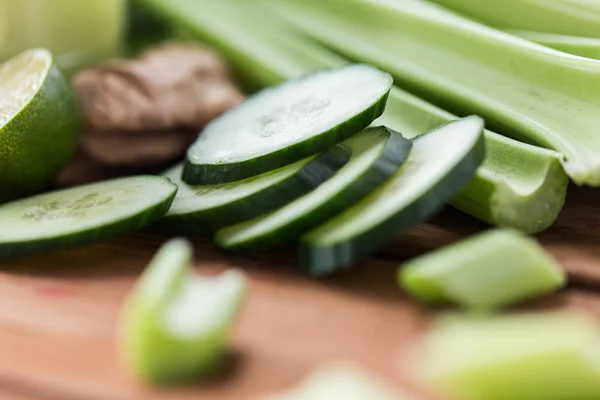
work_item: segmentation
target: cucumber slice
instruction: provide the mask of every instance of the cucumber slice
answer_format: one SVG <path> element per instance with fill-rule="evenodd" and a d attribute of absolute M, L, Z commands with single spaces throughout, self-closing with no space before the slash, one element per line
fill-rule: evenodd
<path fill-rule="evenodd" d="M 216 240 L 221 247 L 232 249 L 254 249 L 267 247 L 293 239 L 326 221 L 352 205 L 373 191 L 392 175 L 406 159 L 412 146 L 412 142 L 384 127 L 366 129 L 343 143 L 352 150 L 352 155 L 349 162 L 330 179 L 311 192 L 284 207 L 269 214 L 222 230 L 217 233 Z"/>
<path fill-rule="evenodd" d="M 393 82 L 390 75 L 370 66 L 357 64 L 336 69 L 320 71 L 298 79 L 291 80 L 275 87 L 263 90 L 235 108 L 225 113 L 207 126 L 198 139 L 189 149 L 183 173 L 183 180 L 190 184 L 212 184 L 236 181 L 263 173 L 284 166 L 320 152 L 328 147 L 348 138 L 366 127 L 383 113 L 388 94 Z"/>
<path fill-rule="evenodd" d="M 323 275 L 344 267 L 349 267 L 361 257 L 367 255 L 391 239 L 397 232 L 408 228 L 431 217 L 447 202 L 454 197 L 473 176 L 484 157 L 483 119 L 473 116 L 451 122 L 433 131 L 415 138 L 413 147 L 405 164 L 389 181 L 354 206 L 302 238 L 299 250 L 299 267 L 314 276 Z"/>
<path fill-rule="evenodd" d="M 139 176 L 118 179 L 81 186 L 48 193 L 0 205 L 0 259 L 19 256 L 49 250 L 71 247 L 90 243 L 137 230 L 159 219 L 167 212 L 177 191 L 177 186 L 167 178 L 156 176 Z"/>
<path fill-rule="evenodd" d="M 335 145 L 320 155 L 309 158 L 271 172 L 236 182 L 215 185 L 189 186 L 180 179 L 183 166 L 179 165 L 166 172 L 166 176 L 179 186 L 179 191 L 171 207 L 161 225 L 173 231 L 192 234 L 205 232 L 241 222 L 265 214 L 282 206 L 305 194 L 330 178 L 340 168 L 344 166 L 350 157 L 350 148 L 340 145 Z"/>
<path fill-rule="evenodd" d="M 247 283 L 243 274 L 232 269 L 217 276 L 201 276 L 192 272 L 193 249 L 190 243 L 182 239 L 173 239 L 161 247 L 129 296 L 122 311 L 120 324 L 121 336 L 120 348 L 123 360 L 135 376 L 143 381 L 155 384 L 182 382 L 209 375 L 219 367 L 224 358 L 228 336 L 245 297 Z"/>

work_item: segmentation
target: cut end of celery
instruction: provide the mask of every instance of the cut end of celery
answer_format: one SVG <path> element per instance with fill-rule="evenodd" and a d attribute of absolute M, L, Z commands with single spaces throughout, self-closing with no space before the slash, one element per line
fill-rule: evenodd
<path fill-rule="evenodd" d="M 564 206 L 569 180 L 561 164 L 561 157 L 558 153 L 526 144 L 488 132 L 486 136 L 486 159 L 474 178 L 452 202 L 453 206 L 484 221 L 497 226 L 515 228 L 527 233 L 537 233 L 545 230 L 555 222 Z"/>
<path fill-rule="evenodd" d="M 468 308 L 481 309 L 493 309 L 512 305 L 555 290 L 563 286 L 566 281 L 565 272 L 549 254 L 535 241 L 514 230 L 498 229 L 478 235 L 428 254 L 411 261 L 399 272 L 402 287 L 413 296 L 426 303 L 447 301 Z"/>
<path fill-rule="evenodd" d="M 491 201 L 494 219 L 498 226 L 514 227 L 528 233 L 539 233 L 549 228 L 557 219 L 565 203 L 569 180 L 558 160 L 554 160 L 549 163 L 545 174 L 541 175 L 541 179 L 535 189 L 526 194 L 521 194 L 506 185 L 500 185 L 498 191 L 492 196 Z"/>
<path fill-rule="evenodd" d="M 600 399 L 600 332 L 595 324 L 584 315 L 564 312 L 556 313 L 526 314 L 485 318 L 455 317 L 440 323 L 424 336 L 419 373 L 423 382 L 442 397 L 449 400 L 470 399 L 503 400 L 533 400 Z"/>

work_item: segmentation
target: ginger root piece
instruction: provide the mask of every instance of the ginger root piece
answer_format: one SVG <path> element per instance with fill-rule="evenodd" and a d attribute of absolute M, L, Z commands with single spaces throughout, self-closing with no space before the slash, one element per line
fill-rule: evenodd
<path fill-rule="evenodd" d="M 197 136 L 197 131 L 174 129 L 169 131 L 150 131 L 145 134 L 129 134 L 123 131 L 105 132 L 89 131 L 81 137 L 81 145 L 93 159 L 107 166 L 139 167 L 156 165 L 171 161 L 184 153 Z"/>
<path fill-rule="evenodd" d="M 200 45 L 194 44 L 166 44 L 151 49 L 141 54 L 138 59 L 116 61 L 83 71 L 74 78 L 73 85 L 78 93 L 85 122 L 82 144 L 83 149 L 99 162 L 111 165 L 136 166 L 152 166 L 180 157 L 201 128 L 217 116 L 244 100 L 244 96 L 231 79 L 226 65 L 216 53 Z"/>

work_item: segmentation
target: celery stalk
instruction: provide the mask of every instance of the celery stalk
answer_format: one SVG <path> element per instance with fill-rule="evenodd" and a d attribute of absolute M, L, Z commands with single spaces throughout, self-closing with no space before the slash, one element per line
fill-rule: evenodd
<path fill-rule="evenodd" d="M 254 2 L 250 5 L 243 2 L 220 1 L 216 2 L 198 2 L 191 0 L 172 0 L 165 2 L 158 0 L 138 0 L 139 4 L 146 7 L 157 15 L 189 31 L 197 38 L 209 43 L 226 56 L 248 87 L 257 88 L 273 84 L 308 72 L 313 69 L 343 65 L 346 61 L 288 26 L 283 26 L 276 16 L 262 3 Z M 488 131 L 486 135 L 487 158 L 474 179 L 452 203 L 461 210 L 491 224 L 515 227 L 530 233 L 544 230 L 555 221 L 564 203 L 568 179 L 562 169 L 558 153 L 514 141 Z M 377 122 L 387 125 L 409 137 L 424 133 L 457 118 L 453 115 L 395 87 L 389 96 L 385 115 Z M 231 22 L 223 24 L 224 18 Z"/>
<path fill-rule="evenodd" d="M 535 233 L 547 229 L 557 218 L 564 204 L 568 185 L 568 178 L 562 168 L 559 154 L 552 151 L 525 144 L 499 135 L 490 131 L 486 131 L 486 158 L 474 178 L 451 203 L 455 207 L 483 221 L 496 225 L 517 228 L 528 233 Z M 458 117 L 400 89 L 394 88 L 389 95 L 386 111 L 376 122 L 402 132 L 404 136 L 409 138 L 430 131 Z"/>
<path fill-rule="evenodd" d="M 83 1 L 63 0 L 0 0 L 0 62 L 29 48 L 46 47 L 57 56 L 57 61 L 60 66 L 70 70 L 110 57 L 116 56 L 120 52 L 125 28 L 125 0 L 87 0 Z"/>
<path fill-rule="evenodd" d="M 597 137 L 597 130 L 600 125 L 600 98 L 596 93 L 600 87 L 600 62 L 573 56 L 550 49 L 474 22 L 425 1 L 365 0 L 331 1 L 301 0 L 265 1 L 280 14 L 316 39 L 355 60 L 376 65 L 394 75 L 398 84 L 417 94 L 441 104 L 461 115 L 477 114 L 485 118 L 492 129 L 524 141 L 556 150 L 565 156 L 563 163 L 568 175 L 578 184 L 600 185 L 600 141 Z"/>
<path fill-rule="evenodd" d="M 595 59 L 600 59 L 600 38 L 595 38 L 581 37 L 531 31 L 513 30 L 505 30 L 509 33 L 530 41 L 567 53 L 583 57 Z"/>
<path fill-rule="evenodd" d="M 446 400 L 591 400 L 600 398 L 600 332 L 594 322 L 582 315 L 563 312 L 542 314 L 526 314 L 481 318 L 455 317 L 440 322 L 424 336 L 422 350 L 419 354 L 418 374 L 426 385 L 430 387 Z"/>
<path fill-rule="evenodd" d="M 172 22 L 216 49 L 224 56 L 248 89 L 255 90 L 278 83 L 289 78 L 299 76 L 315 69 L 338 66 L 345 63 L 343 59 L 329 51 L 317 45 L 310 39 L 298 34 L 283 22 L 278 20 L 270 11 L 253 4 L 248 6 L 242 2 L 181 0 L 137 0 L 138 4 L 147 8 L 158 16 Z"/>
<path fill-rule="evenodd" d="M 451 302 L 467 308 L 480 309 L 493 309 L 512 305 L 558 289 L 566 284 L 566 275 L 561 266 L 534 240 L 516 231 L 499 229 L 483 233 L 409 261 L 399 271 L 400 286 L 415 297 L 425 302 L 433 304 Z"/>
<path fill-rule="evenodd" d="M 594 0 L 478 0 L 428 0 L 493 26 L 507 28 L 562 34 L 567 35 L 600 38 L 600 3 Z"/>

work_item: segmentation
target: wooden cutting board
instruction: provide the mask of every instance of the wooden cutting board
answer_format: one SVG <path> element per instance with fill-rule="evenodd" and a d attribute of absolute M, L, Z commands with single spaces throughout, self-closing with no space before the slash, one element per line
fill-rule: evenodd
<path fill-rule="evenodd" d="M 228 370 L 212 381 L 170 390 L 154 390 L 136 384 L 121 367 L 118 359 L 116 326 L 122 301 L 157 248 L 167 238 L 147 233 L 142 233 L 87 247 L 3 263 L 0 272 L 0 398 L 15 400 L 51 399 L 120 400 L 183 399 L 228 400 L 252 399 L 259 395 L 283 389 L 295 383 L 311 370 L 325 362 L 351 360 L 387 378 L 392 384 L 417 393 L 405 372 L 411 368 L 400 368 L 401 360 L 435 311 L 425 309 L 404 297 L 396 285 L 396 268 L 399 261 L 451 242 L 486 227 L 455 211 L 447 210 L 431 223 L 423 224 L 395 241 L 375 258 L 366 260 L 354 270 L 326 280 L 310 280 L 294 272 L 291 249 L 250 257 L 227 254 L 219 250 L 206 238 L 195 239 L 196 254 L 195 265 L 200 272 L 213 273 L 231 267 L 244 268 L 250 279 L 249 299 L 234 333 Z M 556 226 L 541 236 L 542 241 L 565 265 L 573 279 L 568 290 L 528 306 L 535 307 L 585 309 L 600 320 L 600 269 L 600 192 L 572 188 L 568 205 Z M 67 175 L 66 183 L 81 181 L 79 173 Z"/>

